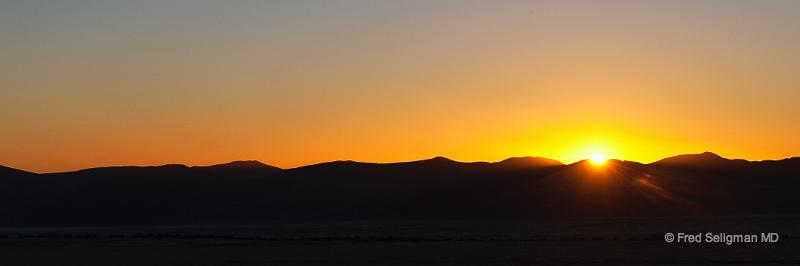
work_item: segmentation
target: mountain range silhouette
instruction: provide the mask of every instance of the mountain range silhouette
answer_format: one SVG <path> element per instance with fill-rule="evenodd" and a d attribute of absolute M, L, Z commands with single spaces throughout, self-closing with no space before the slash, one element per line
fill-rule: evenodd
<path fill-rule="evenodd" d="M 726 159 L 712 152 L 669 157 L 650 164 L 610 159 L 603 167 L 584 161 L 568 164 L 540 157 L 516 157 L 493 163 L 481 162 L 458 162 L 442 157 L 402 163 L 367 163 L 351 161 L 336 161 L 288 169 L 282 169 L 255 161 L 240 161 L 210 166 L 191 167 L 178 164 L 144 167 L 99 167 L 71 172 L 38 174 L 0 166 L 0 209 L 4 210 L 0 226 L 79 226 L 222 224 L 258 224 L 327 221 L 372 220 L 518 220 L 547 218 L 598 217 L 710 216 L 721 215 L 799 215 L 800 157 L 760 162 Z"/>

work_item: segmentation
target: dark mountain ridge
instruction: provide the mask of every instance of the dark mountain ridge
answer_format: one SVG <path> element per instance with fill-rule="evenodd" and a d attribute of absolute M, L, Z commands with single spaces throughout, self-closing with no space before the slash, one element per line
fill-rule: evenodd
<path fill-rule="evenodd" d="M 0 165 L 0 176 L 13 176 L 28 175 L 32 175 L 33 173 L 28 172 L 21 170 Z"/>
<path fill-rule="evenodd" d="M 10 168 L 0 168 L 0 207 L 5 211 L 0 226 L 61 226 L 187 224 L 258 224 L 282 222 L 362 220 L 492 220 L 591 217 L 705 216 L 718 215 L 800 214 L 800 193 L 796 193 L 800 180 L 800 158 L 755 162 L 726 159 L 712 153 L 670 157 L 651 164 L 612 160 L 601 166 L 582 161 L 566 165 L 553 160 L 535 157 L 510 158 L 499 162 L 458 162 L 442 157 L 402 163 L 365 163 L 350 161 L 329 162 L 284 170 L 255 161 L 241 161 L 211 166 L 195 167 L 174 164 L 150 167 L 103 167 L 63 173 L 34 174 Z"/>

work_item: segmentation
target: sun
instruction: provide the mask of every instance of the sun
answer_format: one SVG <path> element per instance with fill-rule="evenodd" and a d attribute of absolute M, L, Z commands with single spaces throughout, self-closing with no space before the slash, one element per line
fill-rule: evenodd
<path fill-rule="evenodd" d="M 597 165 L 602 165 L 606 163 L 607 161 L 607 157 L 603 154 L 598 153 L 594 153 L 589 156 L 589 160 L 592 164 Z"/>

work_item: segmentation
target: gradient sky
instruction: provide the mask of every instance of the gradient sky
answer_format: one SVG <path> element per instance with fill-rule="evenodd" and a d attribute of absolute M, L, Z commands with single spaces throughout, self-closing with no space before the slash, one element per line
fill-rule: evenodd
<path fill-rule="evenodd" d="M 61 171 L 109 165 L 209 164 L 253 158 L 282 168 L 341 159 L 379 162 L 416 160 L 440 155 L 463 161 L 496 161 L 512 156 L 537 155 L 572 163 L 598 151 L 610 157 L 647 162 L 677 154 L 713 151 L 730 158 L 779 159 L 800 154 L 800 1 L 582 1 L 120 1 L 100 0 L 92 1 L 1 1 L 0 11 L 0 164 L 38 172 Z"/>

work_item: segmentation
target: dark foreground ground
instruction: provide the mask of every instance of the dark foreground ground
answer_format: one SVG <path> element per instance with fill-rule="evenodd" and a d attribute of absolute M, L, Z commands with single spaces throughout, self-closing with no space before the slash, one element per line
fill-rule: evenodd
<path fill-rule="evenodd" d="M 635 218 L 587 219 L 564 221 L 512 222 L 467 222 L 449 221 L 427 222 L 352 222 L 274 225 L 266 226 L 197 226 L 54 228 L 0 228 L 0 265 L 335 265 L 622 265 L 800 265 L 800 217 L 793 216 L 779 217 L 765 217 Z M 666 243 L 663 236 L 668 232 L 706 232 L 747 233 L 778 232 L 781 236 L 778 243 L 700 244 Z"/>

